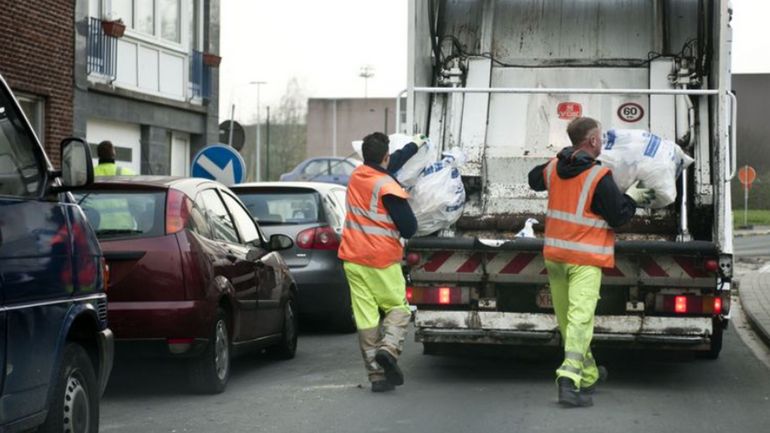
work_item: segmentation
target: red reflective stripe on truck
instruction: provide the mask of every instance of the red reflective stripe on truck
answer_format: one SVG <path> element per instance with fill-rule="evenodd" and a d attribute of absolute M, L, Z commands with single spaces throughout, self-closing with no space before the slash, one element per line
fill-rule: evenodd
<path fill-rule="evenodd" d="M 603 275 L 610 277 L 621 277 L 625 276 L 623 272 L 616 266 L 612 268 L 604 268 L 602 269 Z"/>
<path fill-rule="evenodd" d="M 476 271 L 481 264 L 483 259 L 482 253 L 475 253 L 470 256 L 470 258 L 463 263 L 457 270 L 458 273 L 472 273 Z M 495 254 L 487 254 L 487 261 L 494 259 Z"/>
<path fill-rule="evenodd" d="M 658 265 L 652 258 L 648 257 L 643 257 L 640 261 L 640 266 L 644 272 L 648 275 L 652 277 L 669 277 L 665 270 Z"/>
<path fill-rule="evenodd" d="M 695 258 L 691 257 L 679 256 L 674 256 L 673 258 L 676 263 L 692 278 L 700 278 L 709 277 L 709 274 L 700 266 L 696 262 Z"/>
<path fill-rule="evenodd" d="M 438 270 L 454 253 L 446 251 L 440 251 L 432 254 L 428 260 L 422 268 L 428 272 L 434 272 Z"/>
<path fill-rule="evenodd" d="M 517 255 L 499 272 L 502 274 L 518 274 L 537 257 L 537 254 L 531 253 L 522 253 Z"/>

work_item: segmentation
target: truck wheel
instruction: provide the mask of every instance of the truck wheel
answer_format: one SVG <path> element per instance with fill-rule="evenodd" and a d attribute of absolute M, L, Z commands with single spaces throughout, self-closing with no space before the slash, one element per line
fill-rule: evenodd
<path fill-rule="evenodd" d="M 292 296 L 286 302 L 284 306 L 283 331 L 281 341 L 278 345 L 272 348 L 270 352 L 276 358 L 285 360 L 294 358 L 296 353 L 299 327 L 298 318 L 296 314 L 295 302 Z"/>
<path fill-rule="evenodd" d="M 188 371 L 190 385 L 193 391 L 208 394 L 216 394 L 224 391 L 230 376 L 230 360 L 231 356 L 230 340 L 226 314 L 222 309 L 218 309 L 210 341 L 203 355 L 191 362 Z"/>
<path fill-rule="evenodd" d="M 90 358 L 83 347 L 79 343 L 69 342 L 64 346 L 62 365 L 55 386 L 53 397 L 45 423 L 38 430 L 43 433 L 96 433 L 99 429 L 99 393 L 95 371 Z"/>
<path fill-rule="evenodd" d="M 713 332 L 711 338 L 710 349 L 704 352 L 699 352 L 699 358 L 710 360 L 714 360 L 718 359 L 722 348 L 723 338 L 723 334 L 724 330 L 721 322 L 717 320 L 713 320 Z"/>

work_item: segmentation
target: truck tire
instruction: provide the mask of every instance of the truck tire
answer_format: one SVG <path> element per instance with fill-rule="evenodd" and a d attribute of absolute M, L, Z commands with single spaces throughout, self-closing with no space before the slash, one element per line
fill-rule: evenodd
<path fill-rule="evenodd" d="M 99 391 L 94 367 L 90 358 L 84 348 L 79 344 L 72 342 L 67 342 L 64 348 L 61 369 L 54 385 L 53 396 L 45 423 L 37 431 L 44 433 L 97 433 L 99 429 Z"/>
<path fill-rule="evenodd" d="M 703 352 L 699 352 L 699 357 L 703 359 L 712 360 L 718 359 L 722 348 L 723 338 L 724 329 L 722 323 L 718 320 L 713 320 L 713 332 L 711 337 L 711 341 L 709 350 Z"/>
<path fill-rule="evenodd" d="M 213 327 L 210 341 L 205 351 L 199 358 L 192 360 L 188 368 L 188 374 L 190 387 L 195 392 L 209 394 L 217 394 L 224 391 L 230 376 L 231 343 L 226 313 L 220 308 L 217 313 Z"/>
<path fill-rule="evenodd" d="M 294 358 L 296 353 L 298 336 L 298 331 L 299 325 L 294 298 L 290 296 L 284 305 L 283 330 L 281 340 L 279 344 L 271 348 L 270 353 L 274 358 L 287 360 Z"/>

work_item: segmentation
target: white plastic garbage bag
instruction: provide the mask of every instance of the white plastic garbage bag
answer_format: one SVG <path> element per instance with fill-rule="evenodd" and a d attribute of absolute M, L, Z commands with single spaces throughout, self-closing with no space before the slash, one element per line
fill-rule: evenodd
<path fill-rule="evenodd" d="M 661 138 L 647 131 L 639 130 L 609 129 L 604 135 L 602 152 L 598 159 L 607 167 L 611 169 L 615 181 L 621 191 L 625 191 L 638 180 L 640 183 L 639 187 L 649 188 L 655 191 L 656 199 L 650 204 L 650 208 L 662 208 L 669 205 L 675 201 L 677 193 L 676 182 L 682 171 L 694 162 L 676 143 Z"/>
<path fill-rule="evenodd" d="M 459 148 L 455 148 L 443 154 L 443 159 L 425 168 L 417 179 L 415 184 L 411 191 L 409 202 L 417 220 L 418 228 L 415 236 L 424 236 L 449 227 L 459 219 L 463 211 L 465 200 L 465 191 L 460 174 L 459 168 L 465 161 L 465 156 Z"/>
<path fill-rule="evenodd" d="M 425 167 L 435 162 L 435 151 L 430 139 L 426 139 L 426 144 L 419 148 L 418 152 L 405 163 L 395 174 L 398 181 L 408 190 L 412 188 L 416 182 L 419 175 Z M 397 133 L 389 135 L 389 153 L 391 154 L 401 149 L 408 144 L 414 141 L 412 137 L 404 134 Z M 352 146 L 359 156 L 363 161 L 362 148 L 362 140 L 352 141 Z"/>

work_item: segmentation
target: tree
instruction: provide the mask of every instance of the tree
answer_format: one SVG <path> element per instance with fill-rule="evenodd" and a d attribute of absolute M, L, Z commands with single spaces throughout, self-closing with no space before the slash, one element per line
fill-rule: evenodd
<path fill-rule="evenodd" d="M 285 93 L 281 98 L 279 106 L 271 112 L 269 137 L 269 145 L 266 141 L 263 157 L 265 168 L 265 180 L 277 180 L 281 174 L 291 170 L 306 157 L 306 120 L 307 98 L 298 79 L 294 77 L 288 81 Z M 264 131 L 266 137 L 268 131 Z"/>

